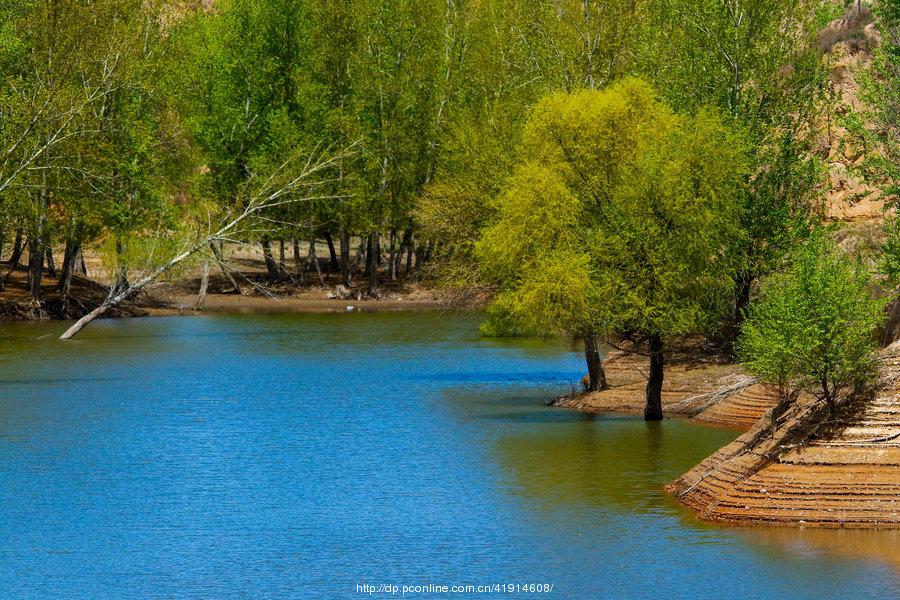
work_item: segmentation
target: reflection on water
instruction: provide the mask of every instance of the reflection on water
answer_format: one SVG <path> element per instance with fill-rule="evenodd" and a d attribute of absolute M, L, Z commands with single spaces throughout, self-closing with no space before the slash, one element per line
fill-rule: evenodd
<path fill-rule="evenodd" d="M 900 571 L 900 530 L 892 530 L 876 531 L 851 529 L 771 528 L 747 528 L 740 531 L 753 543 L 766 543 L 791 553 L 809 557 L 826 557 L 830 555 L 885 563 L 894 569 Z"/>
<path fill-rule="evenodd" d="M 538 430 L 498 437 L 496 452 L 497 459 L 515 478 L 514 492 L 552 505 L 576 503 L 595 504 L 619 511 L 644 510 L 660 505 L 661 483 L 693 465 L 711 449 L 732 439 L 732 433 L 708 428 L 700 428 L 682 421 L 647 423 L 630 419 L 608 419 L 580 416 L 580 421 L 565 427 L 546 426 Z"/>
<path fill-rule="evenodd" d="M 736 435 L 678 420 L 647 424 L 640 419 L 587 415 L 546 407 L 543 400 L 576 384 L 582 373 L 581 355 L 568 347 L 531 340 L 484 340 L 478 334 L 479 314 L 253 315 L 96 322 L 71 344 L 53 340 L 65 324 L 8 324 L 0 327 L 0 588 L 5 598 L 250 597 L 328 598 L 354 596 L 358 583 L 552 583 L 559 598 L 807 598 L 890 597 L 899 589 L 896 533 L 735 530 L 701 523 L 663 492 L 663 485 Z"/>

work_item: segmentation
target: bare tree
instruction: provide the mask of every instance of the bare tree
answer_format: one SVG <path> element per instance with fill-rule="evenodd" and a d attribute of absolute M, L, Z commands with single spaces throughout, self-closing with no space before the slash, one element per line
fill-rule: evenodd
<path fill-rule="evenodd" d="M 113 307 L 131 297 L 164 274 L 187 259 L 219 242 L 238 242 L 248 231 L 244 228 L 264 212 L 287 204 L 331 198 L 316 193 L 328 183 L 327 173 L 337 160 L 346 156 L 345 151 L 324 156 L 317 153 L 310 154 L 299 168 L 293 170 L 293 165 L 301 162 L 294 159 L 287 161 L 267 177 L 255 192 L 251 193 L 243 205 L 230 210 L 222 217 L 214 221 L 211 215 L 206 225 L 198 230 L 192 240 L 187 242 L 172 256 L 160 264 L 146 268 L 144 274 L 135 278 L 125 288 L 113 286 L 107 298 L 96 308 L 81 318 L 59 337 L 63 340 L 70 339 L 92 321 Z M 252 176 L 250 182 L 251 187 L 257 178 Z M 153 262 L 150 256 L 147 263 Z M 284 176 L 292 171 L 292 175 Z"/>

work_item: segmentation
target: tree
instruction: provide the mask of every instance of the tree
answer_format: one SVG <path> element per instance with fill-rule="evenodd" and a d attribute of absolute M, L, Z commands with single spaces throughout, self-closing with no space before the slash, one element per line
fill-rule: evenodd
<path fill-rule="evenodd" d="M 736 217 L 746 163 L 744 138 L 727 127 L 717 113 L 705 111 L 692 115 L 676 115 L 643 80 L 627 78 L 603 90 L 550 95 L 538 103 L 525 127 L 518 165 L 498 203 L 496 220 L 486 229 L 476 249 L 486 274 L 501 290 L 493 309 L 512 323 L 541 333 L 561 330 L 580 335 L 591 333 L 635 332 L 649 342 L 650 365 L 645 418 L 660 419 L 664 338 L 700 331 L 715 323 L 731 290 L 729 247 L 736 234 Z M 534 300 L 545 305 L 539 312 L 552 318 L 550 322 L 531 315 L 539 309 Z M 566 278 L 558 269 L 572 269 Z"/>
<path fill-rule="evenodd" d="M 849 256 L 833 245 L 821 231 L 792 253 L 790 267 L 785 273 L 774 275 L 765 281 L 760 299 L 751 306 L 738 341 L 739 355 L 744 366 L 763 381 L 775 387 L 782 401 L 790 401 L 802 392 L 809 392 L 832 412 L 844 401 L 860 391 L 876 374 L 872 353 L 875 348 L 874 332 L 884 317 L 885 299 L 873 297 L 871 274 L 860 261 Z"/>
<path fill-rule="evenodd" d="M 78 166 L 77 157 L 71 153 L 73 145 L 89 131 L 84 119 L 106 100 L 112 80 L 119 75 L 122 65 L 121 56 L 128 53 L 132 38 L 120 36 L 119 17 L 137 7 L 129 0 L 104 0 L 99 7 L 69 0 L 41 0 L 28 3 L 4 3 L 0 8 L 4 22 L 0 40 L 0 60 L 4 81 L 0 97 L 0 193 L 13 200 L 8 206 L 15 214 L 18 227 L 28 235 L 29 265 L 28 288 L 35 308 L 40 312 L 40 290 L 46 257 L 52 272 L 51 235 L 61 225 L 53 217 L 66 198 L 58 191 Z"/>
<path fill-rule="evenodd" d="M 867 151 L 861 170 L 867 181 L 873 184 L 879 192 L 880 197 L 888 202 L 889 207 L 896 207 L 900 201 L 900 0 L 883 0 L 875 6 L 880 19 L 879 24 L 883 42 L 875 51 L 871 76 L 867 78 L 861 73 L 863 97 L 867 104 L 867 108 L 848 117 L 848 129 L 860 138 L 861 144 Z"/>
<path fill-rule="evenodd" d="M 598 285 L 592 267 L 588 244 L 589 228 L 585 227 L 586 209 L 579 196 L 573 195 L 557 171 L 530 162 L 517 169 L 498 200 L 496 221 L 485 230 L 476 250 L 487 276 L 498 284 L 500 291 L 489 309 L 489 320 L 483 328 L 486 334 L 536 334 L 545 335 L 572 334 L 583 340 L 589 377 L 588 391 L 596 391 L 607 386 L 597 347 L 597 331 L 606 333 L 609 317 L 598 312 L 600 302 Z"/>
<path fill-rule="evenodd" d="M 186 60 L 181 72 L 183 88 L 188 92 L 184 109 L 190 130 L 201 149 L 208 171 L 203 192 L 227 206 L 233 206 L 253 172 L 268 172 L 278 167 L 296 147 L 312 147 L 319 141 L 311 136 L 321 129 L 314 99 L 316 90 L 311 84 L 308 61 L 311 54 L 307 4 L 299 0 L 229 0 L 219 4 L 213 14 L 199 13 L 179 27 L 177 34 Z M 271 235 L 283 235 L 293 224 L 283 205 L 274 213 L 259 212 L 256 216 L 261 226 L 256 231 L 244 230 L 262 244 L 269 280 L 281 279 L 282 271 L 276 263 L 271 247 Z"/>
<path fill-rule="evenodd" d="M 816 34 L 834 14 L 833 8 L 814 1 L 749 0 L 734 3 L 715 0 L 656 0 L 650 3 L 647 49 L 639 55 L 640 70 L 648 75 L 677 110 L 694 110 L 704 105 L 717 107 L 731 115 L 749 135 L 750 167 L 738 217 L 742 232 L 731 249 L 734 260 L 734 294 L 730 314 L 717 336 L 727 350 L 736 336 L 755 281 L 782 268 L 782 257 L 809 232 L 818 211 L 825 170 L 815 156 L 823 111 L 828 111 L 827 78 L 816 43 Z"/>

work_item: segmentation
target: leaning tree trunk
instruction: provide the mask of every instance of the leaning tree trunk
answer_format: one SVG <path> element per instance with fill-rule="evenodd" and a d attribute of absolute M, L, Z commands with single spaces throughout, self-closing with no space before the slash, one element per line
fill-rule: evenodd
<path fill-rule="evenodd" d="M 316 249 L 315 235 L 310 236 L 309 245 L 308 261 L 314 266 L 319 282 L 322 287 L 326 286 L 322 273 Z"/>
<path fill-rule="evenodd" d="M 649 339 L 650 361 L 650 365 L 646 390 L 646 404 L 644 414 L 644 419 L 649 421 L 654 420 L 661 420 L 663 417 L 661 396 L 664 376 L 664 362 L 663 345 L 661 336 L 657 333 L 651 335 Z"/>
<path fill-rule="evenodd" d="M 350 240 L 349 233 L 342 231 L 340 238 L 340 247 L 342 280 L 343 286 L 350 288 L 351 280 L 350 247 Z"/>
<path fill-rule="evenodd" d="M 264 259 L 270 284 L 278 281 L 279 277 L 279 272 L 273 256 L 270 241 L 267 235 L 261 239 L 261 243 L 263 250 Z"/>
<path fill-rule="evenodd" d="M 608 389 L 608 385 L 597 344 L 597 337 L 595 331 L 589 330 L 584 335 L 585 356 L 588 372 L 588 386 L 587 391 L 592 392 Z"/>
<path fill-rule="evenodd" d="M 225 263 L 224 258 L 223 245 L 214 241 L 210 242 L 210 247 L 212 251 L 212 256 L 216 263 L 221 273 L 226 276 L 236 292 L 240 295 L 242 294 L 242 289 Z"/>

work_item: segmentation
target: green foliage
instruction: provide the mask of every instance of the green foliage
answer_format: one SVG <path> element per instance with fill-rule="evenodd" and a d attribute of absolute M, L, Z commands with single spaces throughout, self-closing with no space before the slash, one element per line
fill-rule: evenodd
<path fill-rule="evenodd" d="M 770 277 L 764 285 L 761 298 L 751 306 L 739 343 L 739 352 L 746 369 L 766 382 L 777 387 L 783 398 L 788 399 L 807 391 L 833 408 L 872 380 L 876 373 L 872 354 L 875 348 L 874 331 L 884 317 L 885 300 L 873 297 L 871 274 L 860 262 L 843 253 L 820 232 L 792 253 L 790 268 L 784 273 Z"/>
<path fill-rule="evenodd" d="M 720 314 L 731 285 L 728 247 L 736 234 L 736 213 L 746 162 L 744 141 L 712 110 L 691 115 L 675 115 L 641 79 L 625 79 L 604 90 L 550 95 L 538 103 L 524 129 L 519 165 L 497 200 L 496 217 L 477 244 L 476 252 L 486 276 L 500 287 L 501 295 L 494 312 L 502 310 L 503 317 L 540 333 L 629 330 L 648 334 L 677 335 L 704 328 Z"/>
<path fill-rule="evenodd" d="M 750 0 L 739 5 L 715 0 L 660 0 L 650 5 L 650 44 L 641 57 L 641 67 L 676 108 L 690 110 L 710 104 L 728 112 L 747 133 L 750 151 L 747 180 L 738 218 L 742 231 L 730 252 L 736 259 L 734 277 L 736 288 L 729 325 L 732 336 L 755 279 L 781 269 L 782 256 L 807 234 L 820 206 L 821 187 L 826 183 L 824 166 L 815 158 L 821 115 L 828 110 L 827 79 L 815 42 L 818 31 L 842 9 L 833 4 L 807 0 L 786 3 L 779 0 Z"/>
<path fill-rule="evenodd" d="M 860 73 L 858 77 L 862 82 L 862 95 L 867 105 L 862 111 L 850 115 L 847 121 L 848 130 L 855 135 L 866 150 L 865 159 L 859 169 L 866 180 L 877 189 L 890 206 L 895 207 L 900 203 L 900 4 L 895 0 L 883 0 L 876 4 L 876 12 L 880 18 L 879 26 L 883 44 L 875 49 L 872 67 L 868 73 Z"/>
<path fill-rule="evenodd" d="M 896 286 L 900 281 L 900 220 L 896 216 L 892 216 L 885 219 L 884 228 L 884 240 L 880 260 L 880 271 L 887 276 L 890 283 Z"/>

